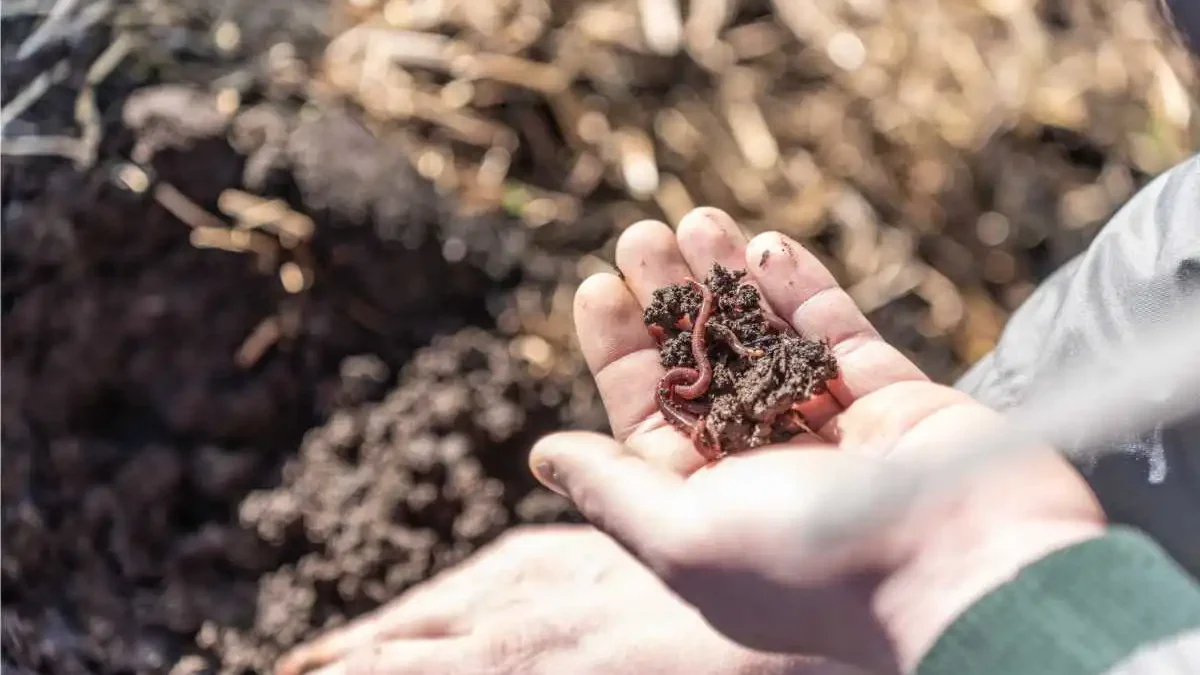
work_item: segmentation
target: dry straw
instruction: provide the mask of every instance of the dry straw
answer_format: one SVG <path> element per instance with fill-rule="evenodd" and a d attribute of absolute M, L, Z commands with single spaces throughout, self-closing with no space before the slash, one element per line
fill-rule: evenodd
<path fill-rule="evenodd" d="M 535 227 L 599 210 L 620 228 L 645 217 L 674 221 L 698 204 L 728 209 L 750 230 L 777 229 L 814 243 L 865 311 L 880 310 L 902 299 L 921 308 L 918 330 L 926 339 L 946 341 L 963 364 L 989 350 L 1009 311 L 1028 294 L 1041 272 L 1035 261 L 1075 249 L 1146 179 L 1188 156 L 1200 138 L 1193 62 L 1165 28 L 1153 3 L 1137 0 L 1038 3 L 1027 0 L 923 0 L 893 4 L 879 0 L 702 1 L 356 0 L 340 6 L 347 27 L 327 49 L 322 78 L 335 92 L 357 101 L 382 124 L 404 128 L 419 148 L 420 170 L 472 211 L 502 205 Z"/>

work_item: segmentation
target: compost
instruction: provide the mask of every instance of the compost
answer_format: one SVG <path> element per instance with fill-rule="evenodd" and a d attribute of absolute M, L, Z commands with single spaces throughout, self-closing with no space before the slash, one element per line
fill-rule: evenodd
<path fill-rule="evenodd" d="M 950 380 L 992 346 L 1005 318 L 1037 282 L 1081 249 L 1108 215 L 1144 182 L 1186 155 L 1198 131 L 1193 65 L 1143 1 L 1010 3 L 992 13 L 976 3 L 839 3 L 692 3 L 507 0 L 458 3 L 85 0 L 5 4 L 3 57 L 2 436 L 2 667 L 14 673 L 264 673 L 282 651 L 379 604 L 469 555 L 513 524 L 573 519 L 563 502 L 534 483 L 524 463 L 532 441 L 553 429 L 605 429 L 604 411 L 572 337 L 571 295 L 582 276 L 607 268 L 622 228 L 648 216 L 674 222 L 695 205 L 723 207 L 751 232 L 778 229 L 800 239 L 825 262 L 884 335 L 939 380 Z M 736 271 L 722 270 L 662 292 L 646 314 L 662 333 L 664 365 L 697 370 L 690 334 L 706 288 L 715 298 L 704 347 L 713 378 L 700 397 L 667 401 L 694 423 L 703 414 L 702 444 L 728 452 L 804 432 L 794 404 L 821 391 L 837 369 L 824 345 L 777 327 Z"/>
<path fill-rule="evenodd" d="M 827 392 L 828 382 L 838 376 L 837 362 L 826 343 L 806 338 L 764 306 L 757 288 L 742 282 L 747 272 L 714 265 L 703 283 L 692 279 L 657 289 L 643 314 L 647 328 L 660 344 L 660 361 L 667 370 L 656 386 L 654 396 L 663 417 L 691 439 L 698 451 L 710 460 L 735 452 L 786 441 L 801 433 L 814 433 L 803 416 L 803 404 L 816 395 Z"/>

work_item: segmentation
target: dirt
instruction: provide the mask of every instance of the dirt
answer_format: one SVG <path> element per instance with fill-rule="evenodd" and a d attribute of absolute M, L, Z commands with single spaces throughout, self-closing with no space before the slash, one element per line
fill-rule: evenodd
<path fill-rule="evenodd" d="M 289 161 L 276 168 L 296 188 L 289 196 L 315 218 L 312 289 L 290 295 L 248 255 L 196 248 L 189 243 L 189 228 L 157 204 L 115 188 L 105 175 L 60 172 L 35 202 L 24 202 L 4 247 L 3 509 L 4 663 L 16 672 L 167 672 L 176 666 L 197 672 L 264 672 L 280 651 L 392 596 L 459 560 L 513 523 L 569 519 L 561 501 L 533 484 L 523 458 L 535 438 L 559 427 L 599 428 L 604 418 L 593 392 L 579 387 L 579 373 L 536 375 L 495 326 L 494 314 L 511 304 L 517 258 L 533 253 L 481 247 L 453 263 L 441 254 L 445 241 L 465 226 L 441 213 L 432 186 L 393 159 L 397 146 L 362 146 L 356 165 L 301 160 L 323 152 L 314 138 L 352 143 L 367 133 L 347 115 L 335 114 L 298 125 Z M 153 153 L 153 173 L 210 209 L 222 187 L 243 186 L 236 177 L 250 159 L 219 138 L 179 136 Z M 235 358 L 265 321 L 287 327 L 251 364 Z M 472 225 L 502 238 L 521 226 L 497 214 Z M 389 173 L 392 191 L 350 177 L 349 171 Z M 63 229 L 62 239 L 34 233 L 33 220 Z M 192 127 L 171 108 L 176 130 Z"/>
<path fill-rule="evenodd" d="M 743 281 L 747 273 L 714 264 L 702 284 L 694 281 L 657 288 L 644 313 L 644 322 L 660 344 L 660 361 L 668 370 L 656 387 L 655 397 L 665 418 L 690 437 L 700 452 L 711 458 L 788 440 L 801 433 L 812 433 L 801 412 L 802 403 L 827 391 L 828 383 L 839 375 L 836 360 L 826 343 L 804 337 L 764 307 L 758 289 Z"/>
<path fill-rule="evenodd" d="M 515 523 L 574 519 L 559 498 L 535 485 L 524 463 L 532 440 L 555 429 L 605 429 L 604 410 L 571 337 L 570 298 L 579 277 L 611 254 L 618 227 L 668 202 L 626 195 L 611 165 L 623 154 L 569 143 L 544 98 L 478 83 L 479 119 L 501 123 L 517 138 L 509 172 L 524 186 L 504 208 L 466 209 L 452 190 L 418 170 L 434 149 L 457 147 L 460 179 L 475 167 L 438 121 L 386 124 L 329 89 L 320 69 L 329 39 L 356 22 L 353 6 L 319 0 L 226 2 L 125 0 L 75 4 L 68 31 L 24 59 L 16 54 L 46 15 L 19 9 L 5 13 L 1 96 L 6 106 L 47 72 L 63 75 L 4 129 L 0 441 L 3 445 L 0 662 L 11 673 L 244 673 L 265 671 L 280 652 L 387 599 L 460 560 Z M 1106 139 L 1140 100 L 1139 87 L 1113 104 L 1099 132 L 1074 138 L 1004 136 L 978 150 L 948 153 L 954 180 L 923 201 L 879 176 L 915 174 L 929 162 L 870 136 L 844 138 L 867 158 L 854 179 L 890 221 L 914 235 L 914 251 L 956 289 L 980 286 L 980 260 L 1006 250 L 991 290 L 1028 286 L 1084 246 L 1089 230 L 1060 228 L 1059 197 L 1111 174 L 1114 194 L 1127 193 L 1125 146 Z M 718 300 L 713 320 L 762 357 L 739 356 L 721 335 L 705 334 L 714 381 L 685 407 L 705 414 L 705 435 L 726 452 L 800 432 L 792 406 L 820 391 L 837 367 L 822 344 L 774 328 L 736 272 L 720 270 L 706 281 Z M 666 123 L 679 86 L 715 103 L 715 80 L 686 60 L 611 49 L 588 39 L 588 62 L 597 64 L 581 98 L 627 131 Z M 876 327 L 936 378 L 947 379 L 990 342 L 958 344 L 931 308 L 948 289 L 928 281 L 869 312 Z M 707 172 L 743 162 L 719 134 L 706 155 L 660 154 L 663 171 L 678 173 L 694 202 L 736 207 L 739 200 Z M 702 294 L 682 285 L 663 292 L 651 318 L 667 331 L 664 365 L 698 366 L 682 316 L 695 317 Z M 785 222 L 849 285 L 870 278 L 872 243 Z M 312 229 L 302 237 L 259 229 L 234 238 L 228 197 L 238 193 L 279 205 Z M 12 151 L 22 137 L 89 139 L 96 133 L 87 157 Z M 978 214 L 993 208 L 1006 214 L 1015 234 L 990 254 L 976 241 Z M 764 112 L 776 122 L 821 97 L 783 98 L 795 75 L 786 73 Z M 989 303 L 967 295 L 963 333 L 993 335 Z M 126 33 L 136 47 L 105 77 L 88 70 Z M 806 171 L 805 153 L 783 163 L 801 185 L 837 185 Z M 510 37 L 544 23 L 536 3 L 524 3 Z M 802 211 L 812 195 L 773 184 L 776 199 Z M 588 187 L 586 158 L 595 150 L 611 175 Z M 775 34 L 760 2 L 737 22 Z M 94 120 L 80 118 L 80 92 L 93 84 Z M 548 221 L 532 217 L 548 200 L 572 215 Z M 578 198 L 532 199 L 578 181 Z M 606 72 L 638 79 L 637 91 L 623 93 Z M 575 49 L 577 33 L 546 33 L 547 40 Z M 461 35 L 491 45 L 483 20 Z M 559 27 L 577 8 L 569 3 L 547 18 Z M 836 143 L 821 125 L 792 124 Z M 873 114 L 847 106 L 848 123 Z M 830 157 L 816 145 L 814 160 L 827 170 Z M 224 244 L 199 243 L 218 230 Z"/>
<path fill-rule="evenodd" d="M 603 411 L 579 359 L 567 354 L 546 370 L 514 348 L 524 328 L 512 319 L 520 295 L 551 293 L 595 235 L 585 227 L 546 250 L 518 220 L 498 211 L 464 216 L 413 168 L 406 139 L 375 130 L 353 110 L 329 103 L 310 109 L 284 93 L 249 86 L 242 106 L 227 116 L 210 90 L 181 81 L 155 86 L 116 76 L 102 92 L 100 161 L 82 169 L 59 157 L 4 156 L 2 479 L 3 668 L 14 673 L 246 673 L 267 671 L 279 652 L 381 602 L 463 558 L 514 523 L 572 520 L 560 499 L 535 485 L 525 466 L 525 454 L 536 437 L 559 428 L 603 429 Z M 221 214 L 221 196 L 234 189 L 277 201 L 312 220 L 311 238 L 290 248 L 271 240 L 271 256 L 194 245 L 201 227 L 163 205 L 158 188 L 166 185 L 207 214 Z M 42 133 L 73 134 L 70 98 L 55 90 L 28 114 Z M 5 101 L 27 73 L 7 67 L 13 44 L 6 40 Z M 305 285 L 290 291 L 282 281 L 288 262 L 304 269 Z M 149 178 L 141 191 L 115 179 L 132 166 Z"/>

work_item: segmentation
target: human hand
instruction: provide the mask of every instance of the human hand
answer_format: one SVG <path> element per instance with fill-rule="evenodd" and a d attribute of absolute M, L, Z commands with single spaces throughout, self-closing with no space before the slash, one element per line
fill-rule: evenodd
<path fill-rule="evenodd" d="M 1100 533 L 1104 516 L 1085 483 L 1065 461 L 1047 449 L 903 514 L 884 532 L 832 542 L 821 538 L 820 505 L 845 490 L 883 486 L 891 460 L 921 459 L 935 441 L 951 438 L 962 429 L 997 423 L 997 415 L 958 391 L 933 384 L 909 361 L 883 340 L 819 261 L 795 242 L 772 232 L 749 242 L 722 211 L 699 208 L 680 222 L 677 234 L 661 223 L 639 223 L 625 232 L 617 246 L 617 263 L 625 278 L 597 274 L 583 283 L 576 298 L 576 320 L 582 347 L 606 405 L 616 440 L 594 434 L 561 434 L 547 438 L 531 453 L 531 466 L 545 484 L 569 496 L 586 517 L 629 549 L 722 633 L 751 648 L 822 655 L 882 670 L 908 670 L 956 615 L 1015 571 L 1053 550 Z M 804 418 L 820 435 L 729 457 L 706 467 L 690 441 L 664 420 L 653 401 L 656 382 L 663 373 L 655 343 L 642 324 L 641 311 L 655 289 L 688 276 L 701 277 L 713 262 L 745 270 L 772 309 L 804 335 L 828 340 L 842 370 L 828 393 L 805 405 Z"/>
<path fill-rule="evenodd" d="M 292 651 L 279 662 L 277 675 L 295 675 L 314 670 L 324 675 L 363 673 L 398 675 L 413 673 L 515 675 L 559 674 L 800 675 L 853 675 L 851 668 L 803 657 L 757 653 L 724 638 L 709 627 L 693 608 L 679 601 L 661 582 L 606 536 L 587 526 L 545 526 L 516 528 L 460 566 L 413 589 L 375 611 Z"/>

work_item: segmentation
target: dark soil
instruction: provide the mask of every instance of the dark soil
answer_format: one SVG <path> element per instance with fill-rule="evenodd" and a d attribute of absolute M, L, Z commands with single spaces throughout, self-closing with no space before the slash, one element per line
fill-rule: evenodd
<path fill-rule="evenodd" d="M 274 170 L 282 193 L 314 217 L 313 287 L 290 295 L 249 256 L 191 246 L 188 227 L 158 205 L 114 188 L 102 172 L 80 175 L 65 167 L 7 223 L 4 251 L 3 408 L 3 660 L 15 672 L 92 673 L 264 672 L 281 651 L 453 564 L 514 523 L 568 519 L 561 501 L 536 486 L 525 467 L 525 454 L 536 437 L 561 427 L 601 428 L 604 413 L 579 371 L 536 374 L 492 325 L 522 278 L 516 260 L 542 256 L 531 248 L 479 246 L 452 263 L 441 254 L 446 238 L 476 228 L 502 240 L 522 226 L 501 216 L 462 222 L 444 213 L 431 186 L 394 158 L 403 147 L 362 143 L 367 131 L 346 114 L 336 113 L 297 124 L 289 153 Z M 236 187 L 249 158 L 220 138 L 180 136 L 153 156 L 153 173 L 209 209 L 223 187 Z M 266 320 L 286 327 L 251 363 L 235 358 Z M 329 139 L 361 144 L 354 164 L 315 161 Z M 167 107 L 161 115 L 186 131 L 185 110 Z M 390 190 L 362 177 L 388 174 Z M 271 110 L 290 126 L 285 107 Z"/>
<path fill-rule="evenodd" d="M 47 17 L 41 8 L 4 10 L 0 97 L 7 107 L 45 74 L 65 73 L 4 128 L 0 439 L 3 444 L 0 665 L 6 673 L 263 673 L 280 652 L 384 601 L 463 558 L 515 523 L 571 519 L 561 499 L 535 485 L 525 465 L 529 444 L 552 429 L 604 429 L 604 410 L 570 338 L 569 302 L 586 253 L 610 258 L 616 226 L 634 219 L 614 177 L 581 199 L 580 215 L 531 227 L 511 206 L 469 211 L 413 168 L 423 151 L 446 144 L 436 125 L 383 124 L 322 87 L 323 50 L 357 5 L 316 0 L 122 0 L 80 3 L 57 37 L 23 59 L 16 54 Z M 1006 136 L 975 152 L 952 154 L 954 181 L 923 209 L 903 210 L 907 193 L 871 176 L 906 175 L 921 159 L 874 140 L 888 171 L 871 163 L 857 182 L 883 214 L 914 232 L 921 257 L 959 287 L 980 285 L 975 224 L 981 211 L 1000 210 L 1013 225 L 1011 272 L 994 286 L 1019 285 L 1054 268 L 1086 243 L 1086 231 L 1060 229 L 1056 200 L 1070 189 L 1097 181 L 1100 170 L 1063 151 L 1061 139 Z M 704 352 L 714 366 L 713 381 L 702 397 L 679 406 L 705 415 L 705 435 L 727 452 L 797 433 L 792 406 L 819 392 L 837 367 L 822 344 L 772 328 L 738 273 L 720 270 L 707 281 L 718 300 Z M 231 189 L 279 202 L 312 222 L 312 236 L 298 245 L 268 239 L 269 254 L 194 246 L 198 223 L 164 206 L 162 189 L 231 226 L 220 200 Z M 616 126 L 651 126 L 678 85 L 717 101 L 708 71 L 682 81 L 683 60 L 621 53 L 616 60 L 587 58 Z M 484 105 L 518 137 L 511 173 L 531 185 L 561 190 L 571 156 L 542 99 L 511 93 Z M 871 312 L 872 321 L 934 377 L 946 379 L 964 366 L 948 333 L 928 330 L 929 298 L 910 293 Z M 683 315 L 694 319 L 701 295 L 690 287 L 665 289 L 650 317 L 666 330 L 665 365 L 696 367 Z M 664 169 L 679 173 L 697 203 L 736 205 L 732 193 L 693 170 L 721 162 L 661 152 Z M 77 105 L 93 64 L 125 33 L 137 44 L 95 88 L 93 129 L 82 128 Z M 94 131 L 92 160 L 12 152 L 18 138 L 85 138 Z M 842 279 L 850 243 L 823 236 L 812 242 Z M 603 84 L 605 69 L 639 81 L 634 94 Z M 715 326 L 722 326 L 761 358 L 739 357 Z M 1104 139 L 1086 138 L 1120 170 L 1125 159 Z M 766 107 L 795 112 L 797 102 L 771 94 Z M 118 178 L 134 168 L 148 178 L 143 190 Z M 285 269 L 304 269 L 303 287 L 282 283 Z M 217 45 L 227 21 L 237 24 L 234 44 Z M 753 2 L 739 20 L 755 22 L 767 5 Z M 585 44 L 565 33 L 552 39 L 570 47 Z M 574 6 L 567 2 L 549 18 L 559 22 Z M 847 107 L 848 121 L 871 113 Z"/>
<path fill-rule="evenodd" d="M 102 140 L 97 164 L 80 169 L 57 157 L 4 157 L 2 477 L 2 665 L 12 673 L 246 673 L 267 671 L 281 651 L 380 603 L 466 556 L 514 523 L 571 519 L 560 499 L 535 485 L 524 460 L 534 439 L 559 428 L 603 429 L 605 414 L 578 357 L 560 350 L 553 368 L 532 362 L 512 346 L 524 329 L 515 313 L 568 280 L 581 253 L 595 247 L 595 227 L 578 226 L 547 249 L 517 220 L 497 211 L 463 218 L 413 167 L 405 139 L 372 130 L 355 111 L 328 102 L 310 109 L 283 93 L 250 85 L 236 114 L 223 116 L 208 88 L 181 83 L 217 68 L 203 59 L 164 86 L 111 77 L 100 97 Z M 282 201 L 314 222 L 311 240 L 266 265 L 256 255 L 193 246 L 192 227 L 153 198 L 155 185 L 169 185 L 209 214 L 219 214 L 218 197 L 231 188 Z M 73 97 L 55 89 L 26 116 L 5 131 L 70 134 Z M 20 29 L 5 48 L 5 101 L 37 72 L 7 68 Z M 285 290 L 278 269 L 289 262 L 305 265 L 312 282 L 299 292 Z M 152 179 L 145 192 L 123 189 L 113 175 L 134 162 Z M 110 39 L 96 36 L 78 45 L 79 73 Z"/>
<path fill-rule="evenodd" d="M 695 283 L 676 284 L 657 289 L 643 316 L 650 331 L 660 342 L 661 363 L 669 370 L 657 386 L 657 402 L 666 419 L 690 436 L 705 456 L 716 457 L 790 439 L 809 430 L 798 406 L 827 389 L 827 383 L 838 376 L 837 362 L 826 344 L 800 335 L 763 307 L 757 288 L 741 283 L 746 273 L 714 265 L 702 285 Z M 698 377 L 711 368 L 711 382 L 695 391 Z M 697 330 L 705 331 L 701 347 L 694 338 Z"/>

